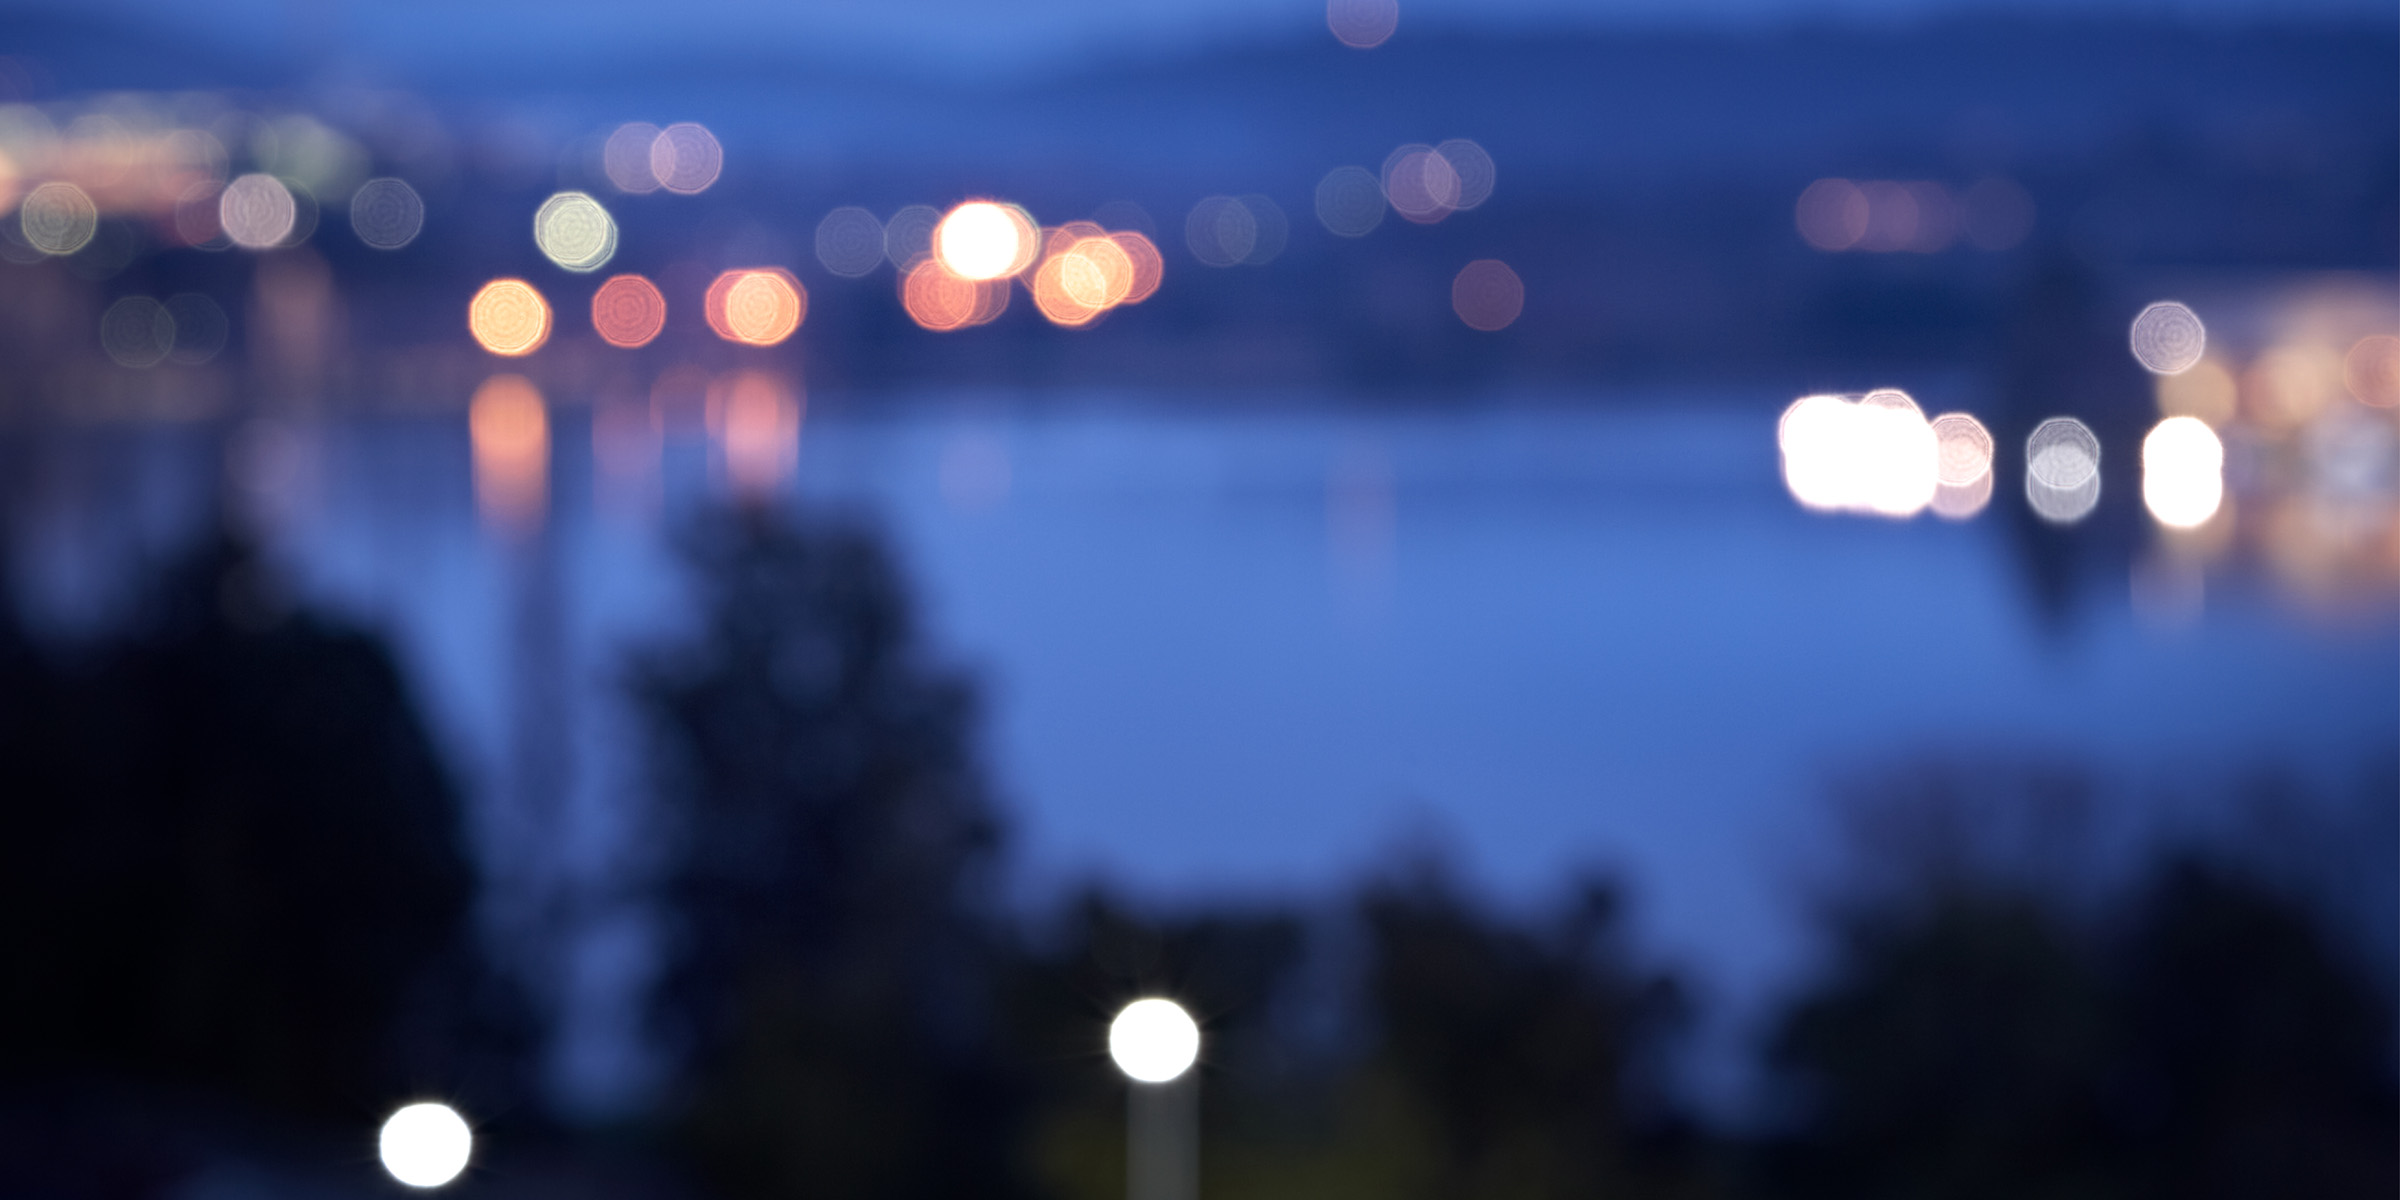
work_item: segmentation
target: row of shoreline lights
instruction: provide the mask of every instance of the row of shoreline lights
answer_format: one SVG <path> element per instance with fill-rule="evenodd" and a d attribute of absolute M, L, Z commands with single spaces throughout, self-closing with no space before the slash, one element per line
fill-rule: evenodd
<path fill-rule="evenodd" d="M 1979 421 L 1964 412 L 1925 418 L 1913 399 L 1897 389 L 1880 389 L 1855 399 L 1832 395 L 1805 396 L 1786 409 L 1777 427 L 1784 479 L 1795 500 L 1813 511 L 1860 513 L 1906 519 L 1928 509 L 1945 519 L 1964 520 L 1983 510 L 1991 496 L 1995 442 Z M 2217 514 L 2224 500 L 2225 444 L 2208 421 L 2186 413 L 2171 413 L 2151 428 L 2142 445 L 2143 500 L 2154 520 L 2173 529 L 2198 528 Z M 2024 453 L 2027 503 L 2044 520 L 2070 525 L 2089 515 L 2099 502 L 2101 444 L 2090 428 L 2072 417 L 2043 420 L 2029 435 Z M 2178 301 L 2147 304 L 2129 326 L 2128 348 L 2143 368 L 2163 381 L 2190 372 L 2204 361 L 2208 333 L 2197 313 Z M 2374 335 L 2358 342 L 2347 361 L 2354 395 L 2364 406 L 2389 408 L 2400 401 L 2400 339 Z"/>
<path fill-rule="evenodd" d="M 390 1115 L 379 1130 L 378 1156 L 387 1173 L 400 1183 L 415 1189 L 439 1188 L 456 1180 L 467 1168 L 475 1147 L 472 1130 L 456 1108 L 441 1102 L 426 1101 L 407 1104 Z M 1135 1000 L 1120 1011 L 1111 1024 L 1108 1037 L 1110 1057 L 1121 1072 L 1138 1085 L 1162 1085 L 1180 1078 L 1197 1062 L 1201 1032 L 1188 1011 L 1172 1000 L 1153 997 Z"/>

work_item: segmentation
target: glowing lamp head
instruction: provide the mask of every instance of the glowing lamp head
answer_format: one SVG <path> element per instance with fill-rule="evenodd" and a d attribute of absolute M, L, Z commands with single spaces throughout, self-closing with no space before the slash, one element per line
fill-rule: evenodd
<path fill-rule="evenodd" d="M 449 1184 L 466 1168 L 472 1147 L 472 1132 L 457 1111 L 441 1103 L 426 1102 L 407 1105 L 394 1112 L 382 1126 L 379 1141 L 379 1156 L 386 1170 L 399 1182 L 412 1188 L 429 1189 Z"/>
<path fill-rule="evenodd" d="M 1020 263 L 1022 232 L 1016 220 L 1001 205 L 985 201 L 973 201 L 958 206 L 942 219 L 935 232 L 935 253 L 944 267 L 962 279 L 982 281 L 1010 274 Z"/>
<path fill-rule="evenodd" d="M 1134 1001 L 1119 1014 L 1110 1028 L 1110 1053 L 1117 1066 L 1131 1079 L 1147 1083 L 1167 1083 L 1184 1074 L 1197 1059 L 1200 1036 L 1196 1023 L 1181 1006 L 1169 1000 L 1153 998 Z"/>

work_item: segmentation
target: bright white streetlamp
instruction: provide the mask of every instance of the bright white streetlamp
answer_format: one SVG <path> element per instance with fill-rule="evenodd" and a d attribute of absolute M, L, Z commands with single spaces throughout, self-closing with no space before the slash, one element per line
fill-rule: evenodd
<path fill-rule="evenodd" d="M 1199 1122 L 1197 1073 L 1190 1071 L 1198 1056 L 1200 1036 L 1196 1023 L 1183 1007 L 1167 999 L 1151 998 L 1131 1002 L 1111 1024 L 1109 1042 L 1112 1059 L 1134 1084 L 1128 1094 L 1128 1200 L 1197 1200 Z"/>
<path fill-rule="evenodd" d="M 403 1185 L 423 1189 L 437 1188 L 454 1180 L 466 1167 L 472 1148 L 473 1135 L 461 1115 L 445 1104 L 426 1102 L 407 1105 L 394 1112 L 382 1126 L 379 1141 L 379 1156 L 386 1170 Z"/>
<path fill-rule="evenodd" d="M 1119 1068 L 1134 1081 L 1153 1084 L 1167 1083 L 1182 1075 L 1197 1059 L 1200 1033 L 1195 1022 L 1183 1008 L 1171 1000 L 1152 998 L 1134 1001 L 1121 1011 L 1110 1028 L 1110 1054 Z"/>

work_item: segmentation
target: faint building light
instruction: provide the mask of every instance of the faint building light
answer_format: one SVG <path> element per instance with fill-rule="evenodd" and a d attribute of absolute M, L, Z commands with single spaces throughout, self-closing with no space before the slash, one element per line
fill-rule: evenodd
<path fill-rule="evenodd" d="M 1919 253 L 1938 253 L 1949 248 L 1959 237 L 1959 208 L 1947 189 L 1937 182 L 1917 181 L 1903 185 L 1914 207 L 1916 227 L 1905 249 Z"/>
<path fill-rule="evenodd" d="M 1968 188 L 1963 197 L 1961 224 L 1967 239 L 1980 249 L 1993 252 L 2009 251 L 2024 241 L 2034 226 L 2036 209 L 2033 200 L 2019 185 L 2009 179 L 1995 177 L 1982 180 Z"/>
<path fill-rule="evenodd" d="M 149 296 L 125 296 L 111 304 L 101 317 L 100 336 L 104 352 L 120 366 L 141 369 L 153 367 L 166 359 L 175 343 L 175 322 L 164 306 Z"/>
<path fill-rule="evenodd" d="M 964 328 L 972 322 L 979 304 L 978 283 L 955 276 L 937 260 L 929 258 L 904 275 L 901 288 L 903 308 L 915 323 L 928 330 L 949 331 Z"/>
<path fill-rule="evenodd" d="M 592 319 L 595 330 L 609 345 L 630 349 L 647 345 L 662 331 L 668 308 L 662 294 L 650 281 L 637 273 L 613 276 L 597 289 L 592 302 Z"/>
<path fill-rule="evenodd" d="M 206 250 L 222 250 L 230 247 L 231 241 L 223 232 L 219 214 L 222 185 L 214 181 L 203 181 L 193 184 L 183 192 L 176 203 L 173 220 L 176 235 L 189 247 Z"/>
<path fill-rule="evenodd" d="M 1381 187 L 1392 209 L 1411 222 L 1422 224 L 1437 223 L 1457 209 L 1461 194 L 1461 179 L 1453 166 L 1429 145 L 1407 144 L 1396 148 L 1387 158 L 1381 171 Z"/>
<path fill-rule="evenodd" d="M 2258 424 L 2271 429 L 2289 429 L 2303 426 L 2325 412 L 2342 389 L 2346 364 L 2329 349 L 2309 343 L 2278 345 L 2258 355 L 2241 380 L 2242 406 Z"/>
<path fill-rule="evenodd" d="M 237 177 L 228 184 L 219 198 L 219 223 L 225 234 L 234 244 L 250 250 L 268 249 L 293 240 L 299 214 L 293 193 L 285 183 L 270 175 L 254 173 Z"/>
<path fill-rule="evenodd" d="M 228 342 L 230 330 L 228 317 L 221 306 L 208 296 L 196 293 L 182 293 L 170 297 L 163 305 L 174 323 L 174 341 L 168 356 L 171 361 L 183 365 L 199 365 L 212 360 Z"/>
<path fill-rule="evenodd" d="M 1937 487 L 1930 505 L 1937 516 L 1959 521 L 1974 516 L 1984 508 L 1991 496 L 1995 441 L 1983 425 L 1970 414 L 1950 413 L 1935 417 L 1930 425 L 1936 441 Z"/>
<path fill-rule="evenodd" d="M 1256 247 L 1258 231 L 1256 217 L 1237 199 L 1222 195 L 1206 197 L 1193 208 L 1186 221 L 1187 245 L 1193 255 L 1204 264 L 1217 267 L 1229 267 L 1242 263 Z"/>
<path fill-rule="evenodd" d="M 1435 151 L 1457 176 L 1458 186 L 1455 208 L 1460 211 L 1472 210 L 1490 198 L 1496 183 L 1496 165 L 1488 153 L 1476 142 L 1465 139 L 1450 139 L 1436 146 Z"/>
<path fill-rule="evenodd" d="M 544 399 L 534 385 L 520 374 L 491 375 L 476 391 L 468 407 L 475 491 L 479 510 L 488 526 L 513 536 L 539 527 L 546 508 L 549 430 Z"/>
<path fill-rule="evenodd" d="M 383 250 L 397 250 L 411 243 L 422 229 L 425 212 L 421 196 L 404 180 L 386 177 L 368 180 L 353 194 L 350 205 L 351 224 L 358 238 L 370 247 Z"/>
<path fill-rule="evenodd" d="M 885 260 L 884 225 L 874 214 L 864 208 L 849 206 L 834 209 L 819 222 L 815 234 L 815 252 L 821 264 L 834 275 L 846 278 L 858 278 L 869 274 Z"/>
<path fill-rule="evenodd" d="M 602 170 L 613 186 L 628 194 L 648 194 L 660 188 L 660 178 L 652 166 L 652 151 L 662 132 L 657 126 L 644 122 L 632 122 L 620 126 L 609 135 L 602 147 Z"/>
<path fill-rule="evenodd" d="M 2026 496 L 2035 514 L 2052 523 L 2069 524 L 2083 520 L 2096 506 L 2100 496 L 2100 445 L 2096 436 L 2081 422 L 2071 418 L 2052 418 L 2041 423 L 2028 438 L 2026 454 Z"/>
<path fill-rule="evenodd" d="M 652 173 L 662 187 L 679 194 L 696 194 L 705 190 L 715 182 L 721 173 L 723 158 L 721 145 L 711 132 L 699 124 L 686 122 L 667 126 L 653 138 L 649 155 Z"/>
<path fill-rule="evenodd" d="M 59 256 L 75 253 L 91 242 L 97 229 L 98 211 L 92 200 L 82 189 L 71 183 L 54 181 L 36 186 L 21 202 L 18 215 L 21 230 L 28 245 L 46 255 Z"/>
<path fill-rule="evenodd" d="M 1146 209 L 1134 202 L 1127 200 L 1112 200 L 1101 204 L 1094 210 L 1093 220 L 1108 229 L 1138 232 L 1146 238 L 1155 238 L 1159 228 Z"/>
<path fill-rule="evenodd" d="M 1007 446 L 999 437 L 986 433 L 962 433 L 951 436 L 945 444 L 938 463 L 938 488 L 944 500 L 957 512 L 979 512 L 996 508 L 1008 498 L 1012 482 L 1012 468 Z"/>
<path fill-rule="evenodd" d="M 2155 374 L 2172 375 L 2188 370 L 2200 361 L 2206 345 L 2205 326 L 2192 310 L 2179 302 L 2161 301 L 2147 306 L 2137 315 L 2130 328 L 2129 339 L 2133 354 L 2144 367 Z"/>
<path fill-rule="evenodd" d="M 1170 1082 L 1183 1074 L 1196 1062 L 1201 1038 L 1196 1023 L 1182 1007 L 1170 1000 L 1151 998 L 1134 1001 L 1123 1009 L 1111 1024 L 1109 1035 L 1110 1055 L 1120 1070 L 1135 1081 L 1154 1084 Z"/>
<path fill-rule="evenodd" d="M 1868 217 L 1865 231 L 1855 245 L 1855 249 L 1868 252 L 1887 253 L 1910 248 L 1918 236 L 1920 216 L 1916 198 L 1908 187 L 1891 181 L 1868 181 L 1857 185 L 1867 207 Z"/>
<path fill-rule="evenodd" d="M 954 208 L 936 227 L 934 238 L 936 257 L 944 268 L 964 280 L 980 281 L 1006 277 L 1032 256 L 1031 239 L 1015 217 L 999 204 L 986 201 L 969 201 Z"/>
<path fill-rule="evenodd" d="M 1148 236 L 1137 230 L 1120 230 L 1107 235 L 1125 254 L 1132 269 L 1131 282 L 1122 300 L 1123 304 L 1139 304 L 1155 293 L 1163 281 L 1164 257 Z"/>
<path fill-rule="evenodd" d="M 612 218 L 598 202 L 584 192 L 569 191 L 552 195 L 538 208 L 533 220 L 533 235 L 539 250 L 555 264 L 571 272 L 586 273 L 597 270 L 612 258 L 618 243 L 618 230 Z"/>
<path fill-rule="evenodd" d="M 2156 520 L 2172 528 L 2196 528 L 2217 512 L 2223 497 L 2224 446 L 2208 425 L 2190 416 L 2175 416 L 2161 421 L 2144 440 L 2142 454 L 2144 503 Z"/>
<path fill-rule="evenodd" d="M 1396 30 L 1399 12 L 1397 0 L 1328 0 L 1326 21 L 1329 29 L 1343 45 L 1359 49 L 1369 49 L 1379 46 L 1389 39 Z"/>
<path fill-rule="evenodd" d="M 2400 338 L 2387 335 L 2372 335 L 2357 341 L 2346 355 L 2344 369 L 2346 386 L 2353 397 L 2362 404 L 2385 408 L 2400 406 Z"/>
<path fill-rule="evenodd" d="M 468 329 L 483 348 L 496 355 L 515 357 L 530 354 L 544 345 L 550 332 L 551 318 L 549 307 L 538 291 L 522 280 L 503 278 L 486 283 L 469 302 Z"/>
<path fill-rule="evenodd" d="M 1246 265 L 1263 266 L 1282 254 L 1288 243 L 1290 223 L 1281 208 L 1265 195 L 1249 194 L 1236 199 L 1250 213 L 1255 230 L 1253 246 L 1242 260 Z"/>
<path fill-rule="evenodd" d="M 1315 210 L 1321 225 L 1337 236 L 1352 238 L 1363 237 L 1379 226 L 1388 206 L 1378 176 L 1360 166 L 1342 166 L 1328 172 L 1318 184 L 1315 195 Z"/>
<path fill-rule="evenodd" d="M 1857 246 L 1868 230 L 1870 212 L 1867 197 L 1856 184 L 1841 178 L 1824 178 L 1811 183 L 1801 194 L 1795 206 L 1795 223 L 1799 233 L 1808 244 L 1821 251 L 1840 252 Z"/>
<path fill-rule="evenodd" d="M 898 210 L 884 226 L 884 246 L 886 257 L 900 271 L 907 272 L 932 255 L 933 234 L 943 214 L 929 206 L 911 205 Z"/>
<path fill-rule="evenodd" d="M 2218 360 L 2204 357 L 2185 372 L 2153 376 L 2154 396 L 2161 417 L 2189 416 L 2213 426 L 2222 426 L 2234 418 L 2237 410 L 2238 389 L 2233 374 Z"/>
<path fill-rule="evenodd" d="M 712 329 L 725 340 L 761 347 L 779 344 L 796 331 L 806 316 L 806 291 L 794 277 L 779 268 L 747 268 L 723 272 L 710 287 L 704 301 L 705 314 Z"/>
<path fill-rule="evenodd" d="M 805 402 L 781 377 L 762 371 L 739 371 L 713 382 L 708 393 L 709 427 L 721 440 L 727 476 L 738 495 L 757 498 L 776 490 L 795 471 Z"/>
<path fill-rule="evenodd" d="M 457 1111 L 441 1103 L 417 1103 L 400 1108 L 387 1119 L 379 1134 L 379 1156 L 386 1171 L 403 1185 L 423 1189 L 438 1187 L 451 1182 L 463 1172 L 471 1156 L 473 1135 Z"/>
<path fill-rule="evenodd" d="M 1505 328 L 1518 318 L 1523 309 L 1524 291 L 1521 280 L 1511 268 L 1499 260 L 1483 259 L 1468 263 L 1453 280 L 1452 307 L 1459 318 L 1471 328 L 1490 333 Z"/>

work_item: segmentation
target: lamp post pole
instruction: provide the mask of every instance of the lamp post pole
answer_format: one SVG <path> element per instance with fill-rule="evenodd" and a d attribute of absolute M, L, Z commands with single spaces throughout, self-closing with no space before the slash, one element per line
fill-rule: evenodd
<path fill-rule="evenodd" d="M 1172 1001 L 1154 998 L 1135 1001 L 1119 1014 L 1110 1029 L 1110 1054 L 1129 1081 L 1127 1120 L 1128 1200 L 1198 1200 L 1199 1078 L 1193 1067 L 1199 1050 L 1199 1030 L 1187 1012 Z"/>

